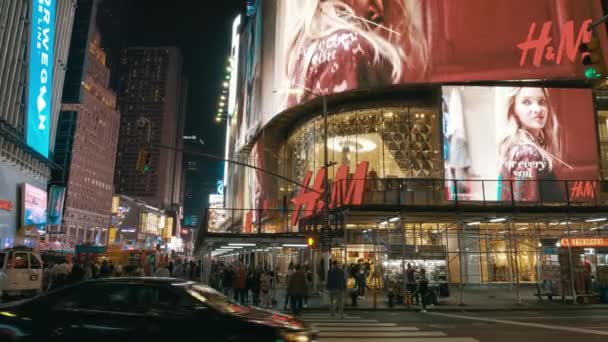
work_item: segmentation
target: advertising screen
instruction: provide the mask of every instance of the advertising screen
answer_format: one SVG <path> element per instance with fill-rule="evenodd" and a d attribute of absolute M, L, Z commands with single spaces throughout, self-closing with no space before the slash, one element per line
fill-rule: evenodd
<path fill-rule="evenodd" d="M 211 232 L 218 232 L 223 223 L 226 221 L 226 211 L 222 208 L 224 208 L 224 195 L 214 194 L 209 194 L 209 208 L 208 231 Z"/>
<path fill-rule="evenodd" d="M 49 192 L 48 215 L 48 225 L 60 225 L 62 220 L 66 188 L 61 186 L 51 185 Z"/>
<path fill-rule="evenodd" d="M 26 183 L 23 186 L 23 226 L 46 225 L 47 221 L 47 192 L 43 190 Z"/>
<path fill-rule="evenodd" d="M 560 202 L 568 199 L 572 201 L 588 199 L 594 196 L 594 188 L 599 177 L 598 149 L 592 95 L 590 89 L 484 87 L 444 86 L 443 91 L 443 151 L 446 179 L 453 180 L 446 184 L 450 199 L 462 200 Z"/>
<path fill-rule="evenodd" d="M 243 107 L 239 109 L 243 117 L 238 147 L 249 141 L 271 119 L 281 111 L 319 96 L 360 89 L 389 87 L 393 85 L 426 82 L 457 82 L 479 80 L 569 79 L 583 77 L 584 71 L 578 46 L 591 38 L 586 28 L 591 21 L 603 15 L 600 1 L 561 0 L 492 0 L 426 0 L 422 1 L 392 0 L 365 1 L 343 0 L 328 1 L 314 0 L 278 0 L 262 2 L 247 24 L 242 36 L 244 77 Z M 602 43 L 606 43 L 604 26 L 598 29 Z"/>
<path fill-rule="evenodd" d="M 27 108 L 26 141 L 28 145 L 48 159 L 49 152 L 51 117 L 53 73 L 55 24 L 55 10 L 56 0 L 32 0 L 32 9 L 30 39 Z"/>

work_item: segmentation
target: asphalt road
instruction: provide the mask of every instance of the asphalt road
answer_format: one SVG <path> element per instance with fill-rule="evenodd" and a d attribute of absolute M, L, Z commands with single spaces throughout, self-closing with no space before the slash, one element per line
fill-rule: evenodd
<path fill-rule="evenodd" d="M 349 311 L 344 319 L 329 316 L 326 312 L 317 311 L 305 313 L 302 318 L 311 323 L 319 330 L 322 342 L 363 341 L 396 342 L 409 342 L 413 341 L 428 342 L 495 342 L 510 341 L 523 342 L 528 341 L 541 342 L 576 341 L 608 341 L 608 310 L 573 309 L 571 310 L 524 311 L 444 312 L 431 312 L 426 313 L 385 311 Z"/>

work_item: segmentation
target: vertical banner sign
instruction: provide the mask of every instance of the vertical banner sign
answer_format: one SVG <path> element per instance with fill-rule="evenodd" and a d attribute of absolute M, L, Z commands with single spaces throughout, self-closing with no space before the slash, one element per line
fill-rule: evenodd
<path fill-rule="evenodd" d="M 27 110 L 26 137 L 27 144 L 42 155 L 48 158 L 49 152 L 52 94 L 52 85 L 55 29 L 55 8 L 56 0 L 32 0 L 32 11 L 31 22 L 28 85 Z"/>
<path fill-rule="evenodd" d="M 48 213 L 48 225 L 61 225 L 62 217 L 64 206 L 66 188 L 61 186 L 53 185 L 49 189 Z"/>

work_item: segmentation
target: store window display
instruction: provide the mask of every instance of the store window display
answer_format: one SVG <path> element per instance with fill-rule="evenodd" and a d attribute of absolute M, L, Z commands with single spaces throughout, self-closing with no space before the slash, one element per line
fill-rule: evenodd
<path fill-rule="evenodd" d="M 413 178 L 441 178 L 442 163 L 441 159 L 438 114 L 431 108 L 403 107 L 387 108 L 375 108 L 335 114 L 331 114 L 328 121 L 328 144 L 329 160 L 338 164 L 329 168 L 329 179 L 334 179 L 338 166 L 349 165 L 352 173 L 356 164 L 366 160 L 369 164 L 367 177 L 369 190 L 383 191 L 387 183 L 379 180 L 386 179 Z M 323 119 L 318 117 L 303 125 L 292 134 L 287 142 L 289 153 L 293 160 L 288 177 L 303 179 L 306 171 L 316 171 L 323 166 Z"/>

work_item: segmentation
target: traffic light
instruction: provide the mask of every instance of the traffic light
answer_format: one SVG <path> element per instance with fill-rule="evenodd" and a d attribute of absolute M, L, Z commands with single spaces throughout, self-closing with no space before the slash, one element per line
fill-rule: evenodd
<path fill-rule="evenodd" d="M 315 241 L 313 237 L 308 237 L 307 239 L 307 243 L 309 248 L 313 248 L 315 243 Z"/>
<path fill-rule="evenodd" d="M 144 148 L 140 148 L 137 162 L 136 167 L 136 171 L 144 174 L 149 172 L 150 170 L 150 151 Z"/>
<path fill-rule="evenodd" d="M 593 34 L 590 41 L 587 43 L 583 43 L 579 46 L 579 50 L 582 54 L 582 63 L 586 66 L 585 71 L 585 78 L 592 80 L 604 79 L 606 76 L 606 69 L 605 65 L 604 58 L 599 40 L 597 35 Z"/>

